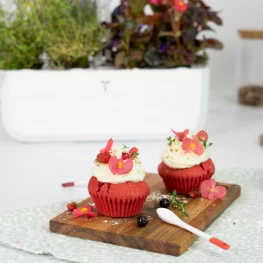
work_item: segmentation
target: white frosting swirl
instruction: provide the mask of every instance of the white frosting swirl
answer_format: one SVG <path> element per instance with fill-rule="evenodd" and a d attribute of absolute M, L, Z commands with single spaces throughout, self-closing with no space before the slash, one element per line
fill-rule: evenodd
<path fill-rule="evenodd" d="M 116 175 L 111 172 L 108 164 L 106 164 L 95 162 L 93 167 L 92 170 L 92 175 L 96 177 L 99 182 L 116 184 L 123 183 L 129 181 L 136 182 L 143 181 L 145 176 L 145 173 L 143 169 L 140 161 L 137 156 L 133 161 L 133 167 L 131 171 L 129 173 L 120 175 L 116 174 Z M 111 153 L 112 156 L 117 156 L 115 157 L 120 158 L 122 153 L 122 149 L 116 148 Z"/>
<path fill-rule="evenodd" d="M 178 169 L 189 168 L 199 164 L 206 161 L 210 158 L 210 156 L 207 150 L 208 149 L 204 149 L 204 152 L 200 155 L 195 154 L 194 152 L 190 152 L 186 153 L 182 148 L 182 142 L 177 139 L 175 139 L 175 141 L 170 145 L 166 145 L 165 149 L 162 155 L 162 159 L 165 164 L 169 167 L 171 168 Z"/>

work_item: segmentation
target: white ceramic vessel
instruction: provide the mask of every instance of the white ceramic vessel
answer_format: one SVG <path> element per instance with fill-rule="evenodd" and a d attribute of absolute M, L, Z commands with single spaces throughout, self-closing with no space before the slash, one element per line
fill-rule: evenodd
<path fill-rule="evenodd" d="M 169 134 L 169 128 L 180 130 L 186 128 L 196 130 L 204 126 L 206 120 L 209 85 L 209 68 L 150 69 L 118 70 L 107 69 L 89 70 L 77 69 L 65 71 L 50 71 L 46 70 L 36 71 L 32 70 L 10 71 L 1 71 L 2 79 L 1 84 L 2 94 L 1 98 L 2 104 L 2 117 L 4 128 L 14 138 L 20 141 L 81 141 L 104 140 L 111 136 L 118 140 L 125 140 L 134 139 L 138 140 L 157 139 L 162 139 Z"/>

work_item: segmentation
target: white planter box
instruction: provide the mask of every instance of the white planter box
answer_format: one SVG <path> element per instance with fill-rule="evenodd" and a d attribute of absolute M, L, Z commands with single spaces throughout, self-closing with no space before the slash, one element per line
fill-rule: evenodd
<path fill-rule="evenodd" d="M 209 77 L 209 68 L 178 68 L 180 69 L 148 70 L 84 70 L 78 69 L 66 71 L 34 71 L 30 70 L 14 71 L 1 71 L 5 78 L 2 82 L 2 119 L 4 127 L 11 136 L 20 141 L 80 141 L 105 140 L 112 136 L 115 140 L 164 139 L 166 135 L 170 134 L 169 129 L 182 130 L 186 128 L 196 130 L 204 126 L 206 118 L 208 97 Z"/>

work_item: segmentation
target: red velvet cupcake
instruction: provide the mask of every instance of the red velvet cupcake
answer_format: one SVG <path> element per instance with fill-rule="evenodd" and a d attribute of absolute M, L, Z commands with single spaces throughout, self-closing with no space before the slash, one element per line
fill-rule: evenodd
<path fill-rule="evenodd" d="M 141 166 L 141 163 L 138 157 L 138 149 L 134 147 L 130 149 L 125 146 L 120 149 L 111 150 L 113 142 L 110 138 L 105 148 L 101 150 L 96 159 L 92 171 L 93 175 L 88 184 L 88 191 L 92 198 L 99 213 L 112 217 L 129 217 L 138 215 L 142 209 L 145 201 L 150 191 L 148 184 L 144 180 L 145 174 Z"/>
<path fill-rule="evenodd" d="M 189 130 L 185 130 L 184 132 L 176 132 L 172 130 L 175 135 L 176 136 L 168 138 L 168 143 L 163 153 L 161 162 L 158 167 L 158 173 L 162 178 L 168 192 L 172 192 L 176 190 L 178 194 L 187 195 L 193 190 L 198 189 L 202 181 L 211 179 L 215 171 L 215 167 L 212 160 L 210 159 L 207 148 L 212 145 L 207 143 L 208 137 L 207 133 L 205 131 L 201 131 L 194 135 L 189 135 Z"/>

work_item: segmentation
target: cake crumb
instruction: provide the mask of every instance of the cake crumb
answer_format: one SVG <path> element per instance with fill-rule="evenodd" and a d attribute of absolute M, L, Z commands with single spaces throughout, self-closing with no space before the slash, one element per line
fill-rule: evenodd
<path fill-rule="evenodd" d="M 233 222 L 233 225 L 236 225 L 236 222 Z"/>
<path fill-rule="evenodd" d="M 108 223 L 110 221 L 107 220 L 105 220 L 101 222 L 105 223 Z"/>

